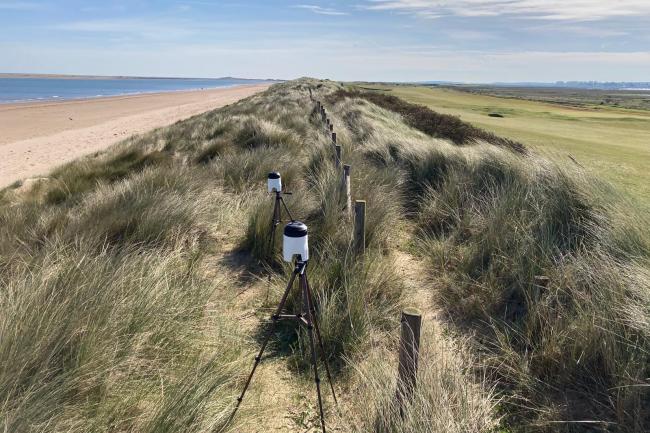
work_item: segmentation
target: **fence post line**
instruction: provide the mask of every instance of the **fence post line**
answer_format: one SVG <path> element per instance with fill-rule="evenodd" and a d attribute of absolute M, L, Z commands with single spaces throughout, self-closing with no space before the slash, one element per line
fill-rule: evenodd
<path fill-rule="evenodd" d="M 349 216 L 351 216 L 352 209 L 351 208 L 351 193 L 350 174 L 351 166 L 347 164 L 343 166 L 343 173 L 342 186 L 345 202 L 344 207 L 345 213 Z"/>
<path fill-rule="evenodd" d="M 342 150 L 340 145 L 335 145 L 335 165 L 337 169 L 340 168 L 341 162 L 341 152 Z"/>
<path fill-rule="evenodd" d="M 356 200 L 355 203 L 354 235 L 354 246 L 357 254 L 365 254 L 365 230 L 366 208 L 366 200 Z"/>
<path fill-rule="evenodd" d="M 408 402 L 412 397 L 416 386 L 416 382 L 418 366 L 418 359 L 420 346 L 421 314 L 417 309 L 412 308 L 408 308 L 402 311 L 401 322 L 401 333 L 399 349 L 399 362 L 398 371 L 397 394 L 398 403 L 400 407 L 400 412 L 403 416 L 403 409 L 404 403 Z"/>

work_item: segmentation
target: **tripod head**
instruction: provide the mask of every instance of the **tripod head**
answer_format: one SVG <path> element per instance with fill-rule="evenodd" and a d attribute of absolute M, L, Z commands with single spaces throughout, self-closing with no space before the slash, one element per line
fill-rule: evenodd
<path fill-rule="evenodd" d="M 297 256 L 294 263 L 294 272 L 297 274 L 301 275 L 305 273 L 308 262 L 309 261 L 304 261 L 298 256 Z"/>

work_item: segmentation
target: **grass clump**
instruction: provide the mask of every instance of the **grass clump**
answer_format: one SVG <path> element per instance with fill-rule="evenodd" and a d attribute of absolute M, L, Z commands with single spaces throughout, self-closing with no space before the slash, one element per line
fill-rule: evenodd
<path fill-rule="evenodd" d="M 645 294 L 650 293 L 650 286 L 643 276 L 649 260 L 648 237 L 631 245 L 618 238 L 621 229 L 606 207 L 616 202 L 607 190 L 551 164 L 537 163 L 536 169 L 530 170 L 531 162 L 484 148 L 481 155 L 460 155 L 456 152 L 431 154 L 423 165 L 432 165 L 443 169 L 412 171 L 415 178 L 426 187 L 420 196 L 418 219 L 422 233 L 423 250 L 440 281 L 436 296 L 452 318 L 464 329 L 479 329 L 486 356 L 509 393 L 510 423 L 525 423 L 528 430 L 554 431 L 554 420 L 591 420 L 590 425 L 614 425 L 622 431 L 639 432 L 648 420 L 639 408 L 649 402 L 650 394 L 642 384 L 650 373 L 649 342 L 645 324 L 650 316 L 650 304 Z M 628 315 L 631 310 L 636 312 L 633 320 Z"/>
<path fill-rule="evenodd" d="M 66 201 L 54 206 L 48 202 L 47 192 L 56 181 L 47 179 L 33 185 L 33 189 L 10 193 L 0 209 L 0 395 L 0 426 L 4 431 L 19 431 L 206 431 L 223 426 L 232 407 L 240 369 L 249 352 L 244 337 L 227 321 L 214 319 L 226 314 L 218 308 L 206 309 L 216 287 L 205 276 L 201 262 L 213 247 L 207 243 L 216 227 L 221 231 L 233 216 L 238 203 L 221 190 L 209 167 L 186 167 L 181 160 L 156 151 L 158 130 L 148 140 L 126 143 L 102 155 L 70 164 L 55 173 L 69 185 L 78 185 Z M 222 337 L 216 342 L 205 336 L 205 322 L 213 323 L 211 330 Z M 238 429 L 247 419 L 243 417 L 229 428 Z M 220 354 L 209 359 L 205 352 Z"/>
<path fill-rule="evenodd" d="M 357 432 L 395 433 L 491 432 L 497 431 L 498 421 L 494 415 L 498 401 L 487 384 L 477 384 L 467 380 L 473 373 L 467 369 L 472 362 L 464 352 L 468 347 L 457 347 L 442 335 L 424 334 L 422 342 L 422 350 L 420 354 L 417 383 L 412 400 L 403 405 L 399 404 L 396 396 L 397 382 L 394 368 L 397 363 L 395 356 L 397 340 L 390 349 L 385 348 L 374 353 L 368 358 L 354 361 L 358 375 L 353 383 L 360 388 L 360 397 L 352 406 L 351 411 L 354 415 L 345 418 L 345 422 L 349 422 Z"/>
<path fill-rule="evenodd" d="M 484 141 L 498 146 L 502 146 L 520 153 L 525 152 L 525 147 L 520 143 L 501 137 L 462 121 L 457 117 L 435 112 L 424 106 L 409 103 L 397 97 L 378 92 L 373 92 L 341 89 L 329 97 L 334 102 L 347 98 L 362 98 L 376 105 L 400 114 L 408 125 L 431 136 L 450 140 L 456 144 L 465 144 L 477 141 Z"/>
<path fill-rule="evenodd" d="M 196 368 L 199 352 L 193 342 L 201 338 L 196 322 L 203 314 L 202 307 L 210 293 L 202 283 L 195 280 L 192 269 L 196 260 L 184 253 L 143 253 L 133 249 L 116 255 L 106 250 L 96 254 L 97 246 L 84 244 L 70 245 L 55 242 L 46 246 L 46 252 L 3 274 L 0 306 L 2 310 L 0 356 L 2 368 L 0 376 L 2 427 L 8 431 L 29 431 L 43 425 L 55 430 L 84 431 L 99 429 L 134 429 L 139 421 L 151 417 L 149 404 L 164 404 L 169 395 L 159 395 L 160 386 L 177 382 L 181 370 Z M 217 375 L 222 383 L 230 383 L 232 371 L 223 364 Z M 233 347 L 224 357 L 236 355 L 239 349 Z M 176 365 L 177 370 L 170 370 L 168 365 Z"/>
<path fill-rule="evenodd" d="M 70 199 L 77 198 L 82 194 L 91 190 L 100 182 L 113 182 L 121 180 L 134 172 L 139 171 L 147 167 L 163 164 L 169 161 L 170 155 L 160 151 L 155 151 L 147 153 L 137 149 L 123 151 L 107 160 L 89 160 L 82 163 L 70 163 L 58 169 L 52 174 L 49 188 L 44 192 L 45 203 L 54 205 L 61 204 Z"/>
<path fill-rule="evenodd" d="M 241 147 L 252 149 L 264 146 L 269 147 L 276 147 L 278 146 L 289 147 L 299 146 L 299 141 L 296 135 L 289 130 L 281 127 L 274 123 L 252 117 L 245 119 L 239 127 L 237 134 L 234 138 L 234 142 Z"/>

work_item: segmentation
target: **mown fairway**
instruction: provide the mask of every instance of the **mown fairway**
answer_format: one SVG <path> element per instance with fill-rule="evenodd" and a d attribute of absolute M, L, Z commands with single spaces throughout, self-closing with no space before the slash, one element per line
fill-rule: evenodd
<path fill-rule="evenodd" d="M 415 86 L 383 87 L 390 93 L 414 103 L 425 105 L 439 112 L 456 115 L 475 125 L 503 136 L 517 140 L 556 160 L 569 161 L 569 154 L 577 161 L 600 176 L 620 186 L 645 207 L 650 207 L 650 172 L 647 168 L 650 163 L 650 112 L 603 106 L 590 106 L 578 107 L 523 100 L 480 95 L 450 89 Z M 502 114 L 504 118 L 490 117 L 490 113 Z"/>

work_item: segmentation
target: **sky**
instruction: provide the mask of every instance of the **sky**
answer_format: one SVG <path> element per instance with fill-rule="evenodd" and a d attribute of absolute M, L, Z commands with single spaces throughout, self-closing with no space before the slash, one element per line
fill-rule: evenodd
<path fill-rule="evenodd" d="M 192 77 L 296 78 L 306 76 L 339 80 L 394 81 L 427 81 L 442 80 L 463 82 L 650 81 L 650 0 L 361 0 L 345 1 L 275 0 L 220 1 L 198 0 L 117 0 L 113 1 L 79 0 L 0 0 L 0 72 Z"/>

